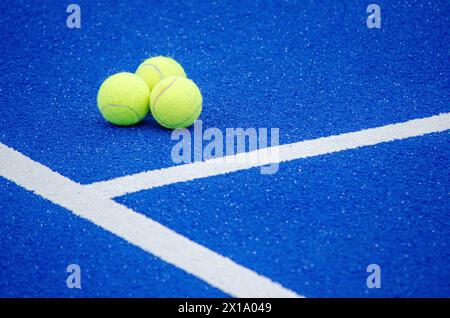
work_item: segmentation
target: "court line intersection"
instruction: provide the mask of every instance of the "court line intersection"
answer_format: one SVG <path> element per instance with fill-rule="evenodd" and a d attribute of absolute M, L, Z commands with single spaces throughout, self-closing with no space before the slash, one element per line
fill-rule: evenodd
<path fill-rule="evenodd" d="M 228 294 L 235 297 L 302 297 L 302 296 L 263 276 L 181 235 L 146 216 L 114 201 L 114 197 L 161 186 L 224 174 L 266 165 L 273 163 L 279 163 L 399 140 L 450 130 L 450 113 L 443 113 L 438 115 L 385 126 L 262 149 L 247 153 L 238 154 L 224 158 L 210 160 L 149 171 L 90 184 L 80 184 L 60 174 L 5 145 L 0 142 L 0 175 L 26 189 L 52 202 L 65 208 L 73 213 L 122 238 L 136 246 L 189 273 Z"/>

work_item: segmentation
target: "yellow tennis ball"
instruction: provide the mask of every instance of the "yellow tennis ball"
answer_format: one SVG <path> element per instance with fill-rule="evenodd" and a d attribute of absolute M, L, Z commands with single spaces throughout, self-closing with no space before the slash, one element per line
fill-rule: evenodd
<path fill-rule="evenodd" d="M 170 76 L 176 76 L 187 77 L 181 65 L 174 60 L 170 58 L 162 56 L 158 56 L 151 58 L 147 59 L 142 63 L 140 64 L 135 73 L 144 79 L 148 86 L 151 91 L 158 82 L 163 79 Z"/>
<path fill-rule="evenodd" d="M 135 74 L 126 72 L 122 72 L 111 76 L 106 79 L 101 86 L 98 92 L 97 99 L 98 108 L 105 119 L 115 125 L 126 126 L 135 124 L 141 121 L 147 115 L 149 108 L 149 101 L 150 91 L 144 80 Z"/>
<path fill-rule="evenodd" d="M 172 129 L 188 127 L 198 118 L 202 110 L 202 96 L 200 90 L 194 82 L 184 77 L 176 77 L 172 76 L 164 79 L 157 84 L 152 91 L 150 97 L 150 109 L 153 116 L 158 123 L 164 127 Z"/>

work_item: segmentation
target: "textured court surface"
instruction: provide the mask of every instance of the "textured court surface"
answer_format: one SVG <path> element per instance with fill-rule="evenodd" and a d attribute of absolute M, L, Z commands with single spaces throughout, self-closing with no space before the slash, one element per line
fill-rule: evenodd
<path fill-rule="evenodd" d="M 65 297 L 137 296 L 142 297 L 211 297 L 247 295 L 253 286 L 272 295 L 300 295 L 308 297 L 429 297 L 450 295 L 450 132 L 449 1 L 377 1 L 382 10 L 382 29 L 366 28 L 366 1 L 341 1 L 337 4 L 308 1 L 255 1 L 239 5 L 229 1 L 81 1 L 82 29 L 66 28 L 66 1 L 3 1 L 0 5 L 0 75 L 0 173 L 0 296 Z M 276 175 L 261 175 L 259 167 L 175 183 L 100 200 L 89 210 L 90 192 L 80 204 L 74 192 L 88 184 L 173 166 L 170 154 L 175 142 L 170 139 L 170 131 L 160 128 L 150 117 L 134 128 L 117 128 L 106 123 L 96 109 L 96 93 L 103 79 L 118 71 L 133 71 L 145 57 L 162 54 L 175 57 L 201 89 L 204 98 L 203 127 L 255 127 L 280 128 L 280 144 L 288 144 L 445 114 L 438 127 L 433 123 L 428 134 L 284 162 Z M 82 270 L 82 290 L 66 288 L 66 266 L 78 263 Z M 133 228 L 113 222 L 115 216 L 98 217 L 104 206 L 125 216 L 121 220 L 145 220 L 134 237 Z M 383 273 L 381 289 L 366 288 L 367 264 L 379 264 Z M 176 255 L 178 242 L 206 250 L 206 265 L 188 253 Z M 146 234 L 156 223 L 170 230 L 167 246 L 156 225 L 157 237 Z M 59 189 L 51 184 L 62 175 L 75 184 Z M 24 168 L 35 165 L 44 169 L 37 179 Z M 31 165 L 14 165 L 10 159 L 17 155 Z M 254 277 L 254 285 L 240 286 L 239 281 Z M 208 268 L 208 264 L 224 265 L 225 270 Z"/>

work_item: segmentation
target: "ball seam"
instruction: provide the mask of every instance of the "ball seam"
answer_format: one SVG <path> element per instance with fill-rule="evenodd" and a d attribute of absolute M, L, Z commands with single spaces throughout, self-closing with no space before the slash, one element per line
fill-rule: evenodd
<path fill-rule="evenodd" d="M 177 77 L 175 77 L 173 81 L 158 94 L 155 98 L 153 105 L 149 105 L 151 106 L 151 111 L 156 114 L 156 110 L 157 102 L 161 96 L 162 95 L 174 84 L 177 79 Z"/>
<path fill-rule="evenodd" d="M 197 112 L 202 109 L 202 100 L 198 101 L 198 96 L 196 96 L 195 99 L 197 106 L 194 111 L 189 117 L 190 118 L 186 119 L 183 121 L 172 126 L 176 127 L 179 126 L 185 126 L 185 123 L 191 121 L 194 116 L 196 116 Z M 199 113 L 197 116 L 198 116 L 201 114 Z"/>
<path fill-rule="evenodd" d="M 138 114 L 135 110 L 127 106 L 115 104 L 108 104 L 102 107 L 101 106 L 101 110 L 102 114 L 103 112 L 106 108 L 111 107 L 124 108 L 130 111 L 135 115 L 138 120 L 142 119 L 142 116 Z"/>
<path fill-rule="evenodd" d="M 193 117 L 197 115 L 197 111 L 199 111 L 201 107 L 201 104 L 200 104 L 191 115 L 189 118 L 178 124 L 174 125 L 175 126 L 183 126 L 183 128 L 186 122 L 190 122 L 191 121 Z"/>
<path fill-rule="evenodd" d="M 157 72 L 160 78 L 161 81 L 164 77 L 161 71 L 158 66 L 155 65 L 150 63 L 145 63 L 140 66 L 142 67 L 149 67 L 154 68 Z"/>

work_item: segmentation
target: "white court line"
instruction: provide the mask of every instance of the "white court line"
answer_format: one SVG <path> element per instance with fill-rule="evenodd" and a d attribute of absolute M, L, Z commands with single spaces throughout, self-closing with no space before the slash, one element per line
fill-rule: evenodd
<path fill-rule="evenodd" d="M 227 162 L 222 158 L 187 164 L 162 169 L 152 170 L 87 185 L 85 187 L 98 192 L 108 197 L 112 198 L 139 191 L 176 183 L 214 176 L 265 165 L 326 154 L 403 139 L 444 131 L 450 129 L 450 113 L 444 113 L 439 115 L 421 119 L 417 119 L 395 124 L 353 132 L 267 148 L 226 157 L 236 160 Z"/>
<path fill-rule="evenodd" d="M 71 211 L 75 214 L 93 223 L 173 265 L 199 278 L 230 295 L 238 297 L 302 297 L 277 283 L 246 268 L 184 237 L 156 222 L 108 198 L 164 185 L 207 177 L 274 163 L 310 157 L 350 149 L 439 132 L 450 130 L 450 112 L 440 115 L 387 126 L 295 143 L 259 150 L 249 154 L 241 154 L 233 156 L 238 159 L 245 155 L 255 156 L 264 159 L 255 163 L 251 160 L 227 163 L 222 160 L 213 160 L 152 171 L 83 186 L 59 174 L 0 143 L 0 175 L 37 194 Z"/>
<path fill-rule="evenodd" d="M 86 219 L 112 233 L 171 264 L 201 279 L 224 292 L 236 297 L 302 297 L 294 292 L 249 269 L 244 267 L 225 257 L 196 243 L 153 220 L 93 191 L 51 170 L 47 167 L 0 143 L 0 175 L 46 199 L 69 210 L 79 217 Z"/>

